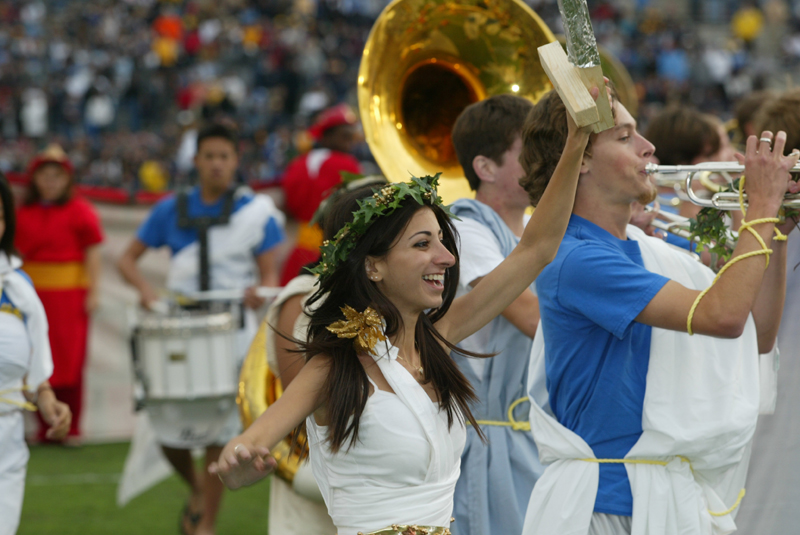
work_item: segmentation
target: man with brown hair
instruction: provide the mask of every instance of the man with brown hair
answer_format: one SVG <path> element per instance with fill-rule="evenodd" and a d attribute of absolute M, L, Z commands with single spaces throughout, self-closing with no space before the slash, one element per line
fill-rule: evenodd
<path fill-rule="evenodd" d="M 455 491 L 453 533 L 457 535 L 479 535 L 493 533 L 519 535 L 533 485 L 543 470 L 536 447 L 526 425 L 528 405 L 526 401 L 528 357 L 539 318 L 538 301 L 533 290 L 529 288 L 494 321 L 461 343 L 461 347 L 473 352 L 499 355 L 493 359 L 468 359 L 460 355 L 452 355 L 472 384 L 480 401 L 472 408 L 489 442 L 485 445 L 473 428 L 468 431 L 467 445 L 462 456 L 462 472 Z M 471 105 L 464 110 L 455 123 L 452 136 L 457 156 L 476 198 L 458 200 L 451 209 L 461 219 L 454 222 L 460 236 L 460 278 L 459 295 L 466 293 L 504 260 L 517 244 L 524 228 L 524 214 L 530 204 L 518 181 L 525 174 L 518 160 L 522 144 L 520 137 L 525 118 L 533 106 L 528 100 L 512 95 L 498 95 Z M 513 418 L 522 421 L 522 426 L 509 424 L 509 409 Z"/>
<path fill-rule="evenodd" d="M 800 430 L 795 408 L 800 404 L 800 391 L 797 387 L 797 380 L 800 374 L 800 334 L 794 320 L 800 311 L 800 234 L 792 233 L 787 244 L 787 258 L 786 297 L 782 316 L 789 319 L 780 326 L 777 345 L 780 350 L 780 372 L 777 378 L 777 396 L 772 398 L 771 414 L 760 417 L 753 444 L 753 453 L 748 475 L 748 495 L 737 518 L 737 523 L 742 533 L 793 533 L 800 524 L 800 509 L 796 505 L 800 499 Z M 800 147 L 800 89 L 793 89 L 771 99 L 761 107 L 753 120 L 755 129 L 786 130 L 788 148 Z"/>
<path fill-rule="evenodd" d="M 773 254 L 766 270 L 764 258 L 744 256 L 763 249 L 754 235 L 743 231 L 734 252 L 734 261 L 714 285 L 712 271 L 629 224 L 632 202 L 649 203 L 656 193 L 645 170 L 655 147 L 637 132 L 636 123 L 624 106 L 614 99 L 615 127 L 592 136 L 582 159 L 572 219 L 556 257 L 537 280 L 542 326 L 535 339 L 530 366 L 531 426 L 544 462 L 549 463 L 532 494 L 523 531 L 524 535 L 649 533 L 707 535 L 736 529 L 731 516 L 740 497 L 758 410 L 758 353 L 772 349 L 781 315 L 785 276 L 786 246 L 772 240 L 774 223 L 757 220 L 776 217 L 797 153 L 787 158 L 782 154 L 786 133 L 775 135 L 775 152 L 771 152 L 772 132 L 749 138 L 745 160 L 749 202 L 748 221 Z M 527 176 L 521 181 L 534 204 L 538 203 L 564 148 L 568 133 L 565 106 L 553 91 L 536 105 L 525 123 L 521 160 Z M 687 331 L 702 335 L 688 339 Z"/>

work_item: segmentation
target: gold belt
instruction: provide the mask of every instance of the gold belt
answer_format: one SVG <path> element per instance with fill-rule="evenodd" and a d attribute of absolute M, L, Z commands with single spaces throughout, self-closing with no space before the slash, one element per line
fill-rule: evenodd
<path fill-rule="evenodd" d="M 62 290 L 78 288 L 87 288 L 89 285 L 89 280 L 83 263 L 79 262 L 26 262 L 24 265 L 24 271 L 29 275 L 33 282 L 35 288 L 41 290 Z"/>
<path fill-rule="evenodd" d="M 403 525 L 394 524 L 389 527 L 367 533 L 358 532 L 358 535 L 451 535 L 451 532 L 449 528 L 433 526 Z"/>

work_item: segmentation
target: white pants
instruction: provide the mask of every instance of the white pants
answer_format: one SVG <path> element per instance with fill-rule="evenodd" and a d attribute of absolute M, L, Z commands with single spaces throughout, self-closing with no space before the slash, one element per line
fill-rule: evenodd
<path fill-rule="evenodd" d="M 24 433 L 23 416 L 20 410 L 7 413 L 0 413 L 0 535 L 14 535 L 19 525 L 24 493 L 26 469 L 29 456 L 29 452 L 24 440 Z"/>
<path fill-rule="evenodd" d="M 600 513 L 593 513 L 588 535 L 630 535 L 632 526 L 632 517 L 626 516 L 612 515 Z"/>

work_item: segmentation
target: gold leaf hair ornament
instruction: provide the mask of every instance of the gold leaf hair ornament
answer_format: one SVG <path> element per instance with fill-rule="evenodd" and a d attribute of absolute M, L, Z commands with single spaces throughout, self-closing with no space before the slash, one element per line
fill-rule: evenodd
<path fill-rule="evenodd" d="M 386 341 L 387 339 L 383 332 L 383 324 L 381 316 L 371 307 L 366 308 L 361 314 L 347 304 L 341 309 L 346 319 L 335 322 L 328 326 L 326 329 L 335 334 L 340 338 L 345 338 L 354 339 L 354 344 L 357 350 L 365 352 L 372 352 L 378 341 Z"/>

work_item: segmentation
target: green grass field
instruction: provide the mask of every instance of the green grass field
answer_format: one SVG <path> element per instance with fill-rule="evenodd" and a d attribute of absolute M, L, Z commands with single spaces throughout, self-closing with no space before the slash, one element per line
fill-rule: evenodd
<path fill-rule="evenodd" d="M 128 442 L 117 444 L 89 445 L 75 449 L 47 446 L 32 447 L 19 535 L 146 535 L 178 534 L 178 517 L 188 493 L 186 486 L 174 475 L 133 500 L 121 509 L 116 506 L 116 489 L 128 448 Z M 268 481 L 236 492 L 226 492 L 216 530 L 219 535 L 266 534 L 269 491 Z"/>

